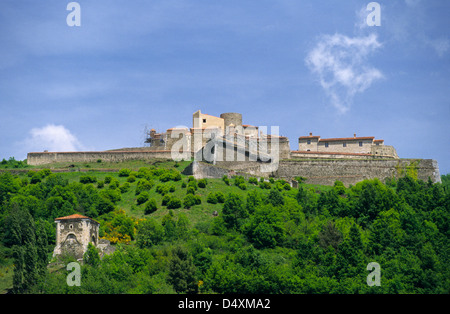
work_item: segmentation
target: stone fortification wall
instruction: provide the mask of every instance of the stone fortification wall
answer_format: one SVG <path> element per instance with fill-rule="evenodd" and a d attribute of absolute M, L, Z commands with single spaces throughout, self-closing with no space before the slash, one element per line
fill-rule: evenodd
<path fill-rule="evenodd" d="M 276 177 L 291 178 L 298 176 L 307 177 L 307 183 L 316 184 L 332 185 L 335 180 L 342 181 L 345 185 L 354 184 L 365 179 L 369 179 L 378 178 L 383 181 L 388 178 L 398 178 L 409 174 L 418 179 L 426 181 L 430 177 L 433 182 L 441 182 L 439 170 L 436 160 L 424 159 L 379 160 L 377 159 L 353 160 L 342 159 L 340 160 L 295 160 L 281 162 L 276 173 Z"/>
<path fill-rule="evenodd" d="M 365 179 L 379 178 L 382 182 L 387 178 L 399 178 L 408 174 L 419 179 L 426 181 L 430 178 L 434 182 L 441 182 L 438 166 L 436 160 L 424 159 L 378 160 L 380 159 L 360 160 L 339 159 L 331 160 L 295 160 L 281 160 L 276 171 L 266 171 L 270 165 L 261 163 L 244 161 L 228 162 L 220 162 L 215 165 L 203 163 L 198 163 L 194 166 L 188 169 L 186 174 L 193 175 L 198 178 L 219 178 L 226 174 L 247 174 L 248 176 L 267 177 L 272 176 L 290 180 L 298 176 L 307 178 L 306 183 L 312 184 L 333 185 L 336 180 L 342 181 L 346 185 L 355 184 Z"/>
<path fill-rule="evenodd" d="M 305 151 L 291 151 L 290 156 L 293 159 L 303 158 L 304 159 L 316 159 L 320 158 L 324 159 L 337 159 L 335 158 L 343 159 L 341 158 L 350 159 L 359 159 L 378 158 L 382 158 L 382 156 L 378 157 L 379 156 L 372 156 L 371 154 L 355 153 L 351 153 L 329 152 L 306 151 Z"/>
<path fill-rule="evenodd" d="M 118 162 L 130 160 L 147 160 L 156 158 L 165 159 L 172 159 L 171 155 L 171 151 L 101 151 L 96 152 L 36 152 L 28 153 L 27 158 L 27 163 L 30 165 L 41 165 L 60 162 L 95 162 L 100 159 L 107 162 Z"/>
<path fill-rule="evenodd" d="M 395 149 L 393 146 L 386 145 L 382 145 L 378 146 L 379 145 L 373 145 L 371 148 L 371 154 L 375 156 L 390 156 L 394 158 L 399 158 Z"/>

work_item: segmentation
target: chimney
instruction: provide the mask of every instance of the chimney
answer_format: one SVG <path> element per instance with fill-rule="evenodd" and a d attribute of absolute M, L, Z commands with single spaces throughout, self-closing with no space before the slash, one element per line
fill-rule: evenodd
<path fill-rule="evenodd" d="M 309 136 L 312 136 L 312 133 L 310 131 Z"/>
<path fill-rule="evenodd" d="M 354 138 L 356 138 L 356 133 L 354 133 Z"/>

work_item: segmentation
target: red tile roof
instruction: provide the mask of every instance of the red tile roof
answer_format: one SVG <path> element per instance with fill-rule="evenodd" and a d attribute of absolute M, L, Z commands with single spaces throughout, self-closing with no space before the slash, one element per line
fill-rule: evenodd
<path fill-rule="evenodd" d="M 374 137 L 357 137 L 339 138 L 331 138 L 321 139 L 320 136 L 316 136 L 310 135 L 308 136 L 300 136 L 299 139 L 315 139 L 315 138 L 319 139 L 320 142 L 337 141 L 343 141 L 362 140 L 374 140 L 374 139 Z M 375 140 L 376 141 L 384 141 L 382 140 Z"/>
<path fill-rule="evenodd" d="M 78 214 L 75 214 L 71 215 L 63 217 L 55 218 L 55 220 L 62 220 L 79 219 L 89 219 L 94 221 L 98 223 L 98 222 L 93 219 L 89 217 Z"/>
<path fill-rule="evenodd" d="M 320 139 L 318 140 L 322 142 L 335 141 L 343 141 L 360 140 L 372 140 L 375 138 L 373 137 L 351 137 L 347 138 L 332 138 L 324 139 Z"/>

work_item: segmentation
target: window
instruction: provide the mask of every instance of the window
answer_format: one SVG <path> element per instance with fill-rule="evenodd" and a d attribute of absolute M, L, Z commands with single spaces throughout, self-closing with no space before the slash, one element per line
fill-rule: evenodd
<path fill-rule="evenodd" d="M 347 143 L 345 141 L 343 144 L 343 147 L 347 147 Z"/>
<path fill-rule="evenodd" d="M 361 147 L 363 146 L 363 142 L 361 140 L 359 143 L 360 148 Z"/>
<path fill-rule="evenodd" d="M 206 119 L 203 119 L 203 123 L 206 123 Z"/>
<path fill-rule="evenodd" d="M 311 144 L 311 140 L 307 140 L 307 143 L 308 145 Z"/>
<path fill-rule="evenodd" d="M 327 141 L 325 144 L 326 149 L 329 145 L 329 143 Z"/>

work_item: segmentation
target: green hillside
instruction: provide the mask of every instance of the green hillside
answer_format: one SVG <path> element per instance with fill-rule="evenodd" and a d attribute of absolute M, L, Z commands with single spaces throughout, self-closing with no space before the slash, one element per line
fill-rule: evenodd
<path fill-rule="evenodd" d="M 283 180 L 252 178 L 247 180 L 241 177 L 197 180 L 180 173 L 190 162 L 156 161 L 117 163 L 62 164 L 49 165 L 44 169 L 9 160 L 0 165 L 6 171 L 0 174 L 0 292 L 33 293 L 450 293 L 449 250 L 449 223 L 450 193 L 443 185 L 420 181 L 407 177 L 383 183 L 378 180 L 366 180 L 346 189 L 338 180 L 334 186 L 314 186 L 303 183 L 295 189 Z M 81 286 L 67 286 L 66 279 L 68 272 L 64 267 L 71 259 L 51 260 L 55 241 L 55 218 L 75 213 L 88 216 L 100 222 L 100 236 L 110 240 L 116 247 L 116 252 L 98 261 L 95 249 L 90 250 L 82 267 Z M 367 286 L 367 264 L 375 262 L 381 266 L 381 286 Z"/>

